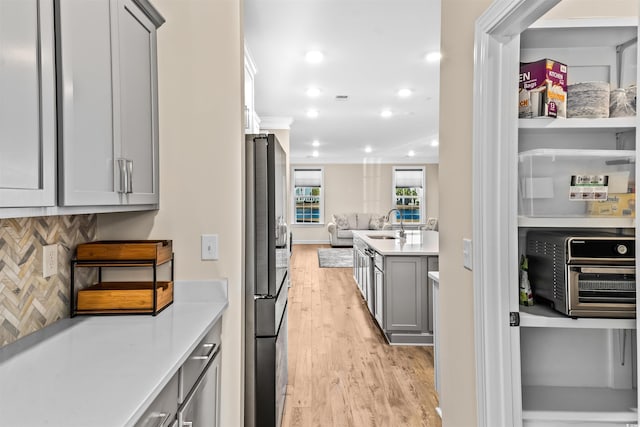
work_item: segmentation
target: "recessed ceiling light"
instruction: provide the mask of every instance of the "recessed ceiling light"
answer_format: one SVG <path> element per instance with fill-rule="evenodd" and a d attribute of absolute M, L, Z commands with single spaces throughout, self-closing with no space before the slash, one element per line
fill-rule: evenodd
<path fill-rule="evenodd" d="M 320 95 L 321 93 L 320 89 L 316 87 L 309 87 L 306 91 L 306 95 L 310 97 L 316 97 Z"/>
<path fill-rule="evenodd" d="M 312 154 L 313 157 L 319 157 L 319 152 L 316 150 L 314 150 Z"/>
<path fill-rule="evenodd" d="M 402 88 L 404 89 L 400 89 L 397 93 L 398 96 L 402 98 L 406 98 L 412 95 L 413 92 L 410 89 L 406 88 Z"/>
<path fill-rule="evenodd" d="M 372 147 L 370 146 L 366 146 L 365 148 L 365 152 L 367 153 L 371 153 L 372 151 Z"/>
<path fill-rule="evenodd" d="M 318 147 L 320 144 L 318 140 L 313 140 L 312 145 L 314 147 Z"/>
<path fill-rule="evenodd" d="M 320 115 L 319 114 L 318 110 L 313 109 L 309 109 L 306 114 L 308 118 L 316 118 Z"/>
<path fill-rule="evenodd" d="M 323 53 L 319 51 L 310 51 L 306 53 L 305 58 L 308 63 L 310 63 L 314 64 L 322 62 L 322 61 L 324 57 Z"/>
<path fill-rule="evenodd" d="M 410 157 L 414 157 L 415 156 L 415 152 L 412 150 L 411 149 L 408 153 L 409 158 Z"/>
<path fill-rule="evenodd" d="M 440 52 L 430 52 L 432 53 L 428 53 L 425 57 L 426 61 L 431 62 L 437 62 L 441 60 L 442 56 Z"/>
<path fill-rule="evenodd" d="M 384 118 L 388 118 L 392 116 L 393 114 L 391 110 L 386 109 L 382 111 L 380 115 Z"/>
<path fill-rule="evenodd" d="M 434 147 L 440 146 L 439 145 L 439 141 L 435 139 L 431 141 L 431 146 Z"/>

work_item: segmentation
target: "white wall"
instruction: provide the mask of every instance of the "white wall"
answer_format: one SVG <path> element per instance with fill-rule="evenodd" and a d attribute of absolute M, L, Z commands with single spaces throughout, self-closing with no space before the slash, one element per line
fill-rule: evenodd
<path fill-rule="evenodd" d="M 145 238 L 172 239 L 175 253 L 175 275 L 177 280 L 201 280 L 225 277 L 229 279 L 229 307 L 223 317 L 222 348 L 222 426 L 242 426 L 242 392 L 243 388 L 242 365 L 242 244 L 243 240 L 242 213 L 243 196 L 242 127 L 242 95 L 243 61 L 241 25 L 241 0 L 155 0 L 154 4 L 167 20 L 158 33 L 160 128 L 160 210 L 156 212 L 102 215 L 98 219 L 99 238 Z M 219 261 L 200 261 L 200 235 L 204 233 L 217 233 L 219 237 Z"/>
<path fill-rule="evenodd" d="M 331 219 L 331 215 L 335 213 L 360 212 L 386 214 L 392 206 L 392 176 L 393 164 L 344 164 L 312 165 L 304 164 L 303 167 L 316 166 L 322 166 L 324 170 L 324 223 L 317 225 L 292 225 L 293 237 L 295 243 L 330 243 L 326 225 Z M 427 191 L 426 204 L 427 208 L 426 217 L 438 217 L 438 164 L 426 164 L 426 170 Z"/>
<path fill-rule="evenodd" d="M 442 17 L 441 46 L 443 57 L 441 64 L 439 173 L 441 181 L 439 210 L 440 246 L 440 293 L 441 314 L 440 323 L 441 393 L 440 398 L 444 427 L 469 427 L 477 425 L 475 382 L 475 363 L 473 309 L 473 284 L 471 272 L 462 267 L 462 239 L 472 236 L 471 195 L 472 113 L 473 48 L 475 19 L 490 5 L 490 0 L 442 0 Z M 606 2 L 593 0 L 565 0 L 546 16 L 555 19 L 594 16 L 637 16 L 637 0 L 615 0 Z"/>

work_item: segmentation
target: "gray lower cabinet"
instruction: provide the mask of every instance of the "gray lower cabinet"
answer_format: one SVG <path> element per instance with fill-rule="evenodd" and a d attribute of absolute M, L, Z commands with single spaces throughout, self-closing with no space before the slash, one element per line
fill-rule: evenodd
<path fill-rule="evenodd" d="M 382 327 L 389 342 L 395 344 L 433 344 L 432 297 L 428 284 L 428 271 L 438 271 L 438 256 L 407 256 L 384 256 L 384 268 L 382 277 L 383 287 Z"/>
<path fill-rule="evenodd" d="M 374 307 L 373 311 L 374 317 L 380 328 L 384 328 L 384 275 L 383 266 L 378 265 L 378 259 L 379 255 L 376 255 L 376 261 L 374 267 Z"/>
<path fill-rule="evenodd" d="M 135 424 L 136 427 L 150 427 L 197 426 L 220 427 L 221 369 L 221 321 L 218 321 L 199 342 L 183 364 Z"/>
<path fill-rule="evenodd" d="M 58 95 L 58 132 L 60 181 L 58 202 L 62 206 L 103 206 L 149 204 L 158 204 L 158 135 L 156 29 L 164 21 L 146 0 L 56 0 Z"/>
<path fill-rule="evenodd" d="M 178 411 L 179 379 L 179 373 L 176 373 L 169 382 L 163 389 L 136 423 L 135 427 L 161 427 L 171 426 L 177 415 Z"/>
<path fill-rule="evenodd" d="M 55 174 L 56 127 L 55 104 L 54 21 L 53 0 L 2 0 L 0 4 L 0 191 L 0 207 L 55 206 L 56 185 Z"/>
<path fill-rule="evenodd" d="M 428 284 L 428 272 L 438 270 L 438 256 L 380 255 L 363 241 L 354 236 L 354 278 L 371 314 L 384 333 L 388 341 L 393 344 L 433 344 L 432 296 Z"/>
<path fill-rule="evenodd" d="M 427 277 L 427 258 L 423 257 L 401 256 L 386 256 L 385 261 L 386 288 L 385 325 L 385 330 L 394 331 L 420 331 L 428 327 L 428 300 Z"/>
<path fill-rule="evenodd" d="M 221 356 L 217 353 L 211 362 L 199 378 L 178 413 L 178 426 L 205 426 L 218 427 L 220 424 L 220 374 L 221 367 L 220 362 Z"/>

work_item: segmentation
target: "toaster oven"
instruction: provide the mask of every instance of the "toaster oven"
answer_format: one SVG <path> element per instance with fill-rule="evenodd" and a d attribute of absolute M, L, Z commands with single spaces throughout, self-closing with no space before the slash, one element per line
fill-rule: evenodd
<path fill-rule="evenodd" d="M 556 310 L 572 317 L 599 317 L 632 318 L 636 316 L 635 238 L 607 233 L 572 233 L 557 231 L 532 230 L 527 233 L 526 252 L 528 259 L 528 274 L 534 296 L 539 301 L 546 301 Z"/>

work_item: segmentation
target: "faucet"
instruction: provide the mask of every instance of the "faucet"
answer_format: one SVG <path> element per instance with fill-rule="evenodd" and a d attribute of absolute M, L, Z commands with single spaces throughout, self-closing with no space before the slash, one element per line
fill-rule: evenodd
<path fill-rule="evenodd" d="M 406 233 L 404 229 L 403 218 L 402 213 L 399 209 L 395 208 L 393 208 L 387 213 L 386 217 L 388 222 L 389 221 L 390 223 L 390 215 L 393 211 L 397 211 L 400 215 L 400 223 L 401 229 L 399 233 L 400 238 L 404 238 L 406 237 Z"/>

